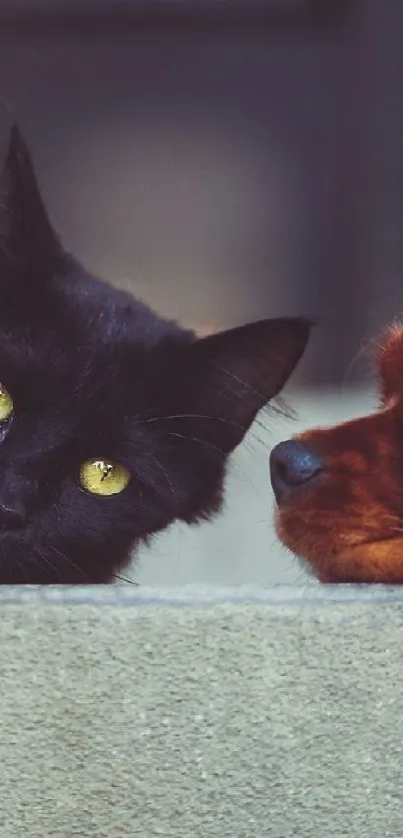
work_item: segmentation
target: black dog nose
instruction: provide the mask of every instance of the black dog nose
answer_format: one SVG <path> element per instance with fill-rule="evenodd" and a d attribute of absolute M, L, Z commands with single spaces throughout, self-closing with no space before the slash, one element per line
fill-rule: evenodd
<path fill-rule="evenodd" d="M 297 440 L 288 440 L 275 446 L 270 455 L 270 470 L 271 482 L 277 503 L 280 503 L 283 498 L 297 488 L 308 482 L 322 470 L 322 463 L 318 456 Z"/>

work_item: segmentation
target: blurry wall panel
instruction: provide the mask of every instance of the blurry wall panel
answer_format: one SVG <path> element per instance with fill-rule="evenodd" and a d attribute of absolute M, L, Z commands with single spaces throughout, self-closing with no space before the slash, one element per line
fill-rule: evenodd
<path fill-rule="evenodd" d="M 300 382 L 343 379 L 367 323 L 365 266 L 373 261 L 356 241 L 372 226 L 369 210 L 375 187 L 368 182 L 368 168 L 374 161 L 360 152 L 364 124 L 371 137 L 371 107 L 362 119 L 362 95 L 373 27 L 378 27 L 383 4 L 349 4 L 288 2 L 285 16 L 274 9 L 272 17 L 261 15 L 264 4 L 258 3 L 242 25 L 241 4 L 226 2 L 226 17 L 208 22 L 163 25 L 149 14 L 147 26 L 134 19 L 121 26 L 108 24 L 91 26 L 67 17 L 63 25 L 43 14 L 39 25 L 27 27 L 5 3 L 0 4 L 0 92 L 22 123 L 34 151 L 40 175 L 54 218 L 67 244 L 92 268 L 121 285 L 128 285 L 159 310 L 201 330 L 224 327 L 255 318 L 286 313 L 324 315 L 325 319 L 298 373 Z M 364 198 L 365 212 L 354 196 L 358 176 L 372 196 Z M 238 26 L 231 25 L 231 7 L 237 11 Z M 36 3 L 28 4 L 32 23 Z M 175 5 L 165 0 L 164 15 Z"/>

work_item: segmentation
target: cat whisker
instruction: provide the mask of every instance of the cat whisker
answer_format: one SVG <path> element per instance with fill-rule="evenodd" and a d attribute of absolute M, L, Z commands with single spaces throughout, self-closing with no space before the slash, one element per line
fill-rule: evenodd
<path fill-rule="evenodd" d="M 52 563 L 46 556 L 41 553 L 39 553 L 39 561 L 35 563 L 39 566 L 42 563 L 46 564 L 51 570 L 52 572 L 56 572 L 57 575 L 59 579 L 60 582 L 61 580 L 61 575 L 59 570 L 57 566 Z"/>
<path fill-rule="evenodd" d="M 116 579 L 118 579 L 124 582 L 132 585 L 139 586 L 139 583 L 135 581 L 125 577 L 122 574 L 116 573 L 114 575 L 115 580 Z"/>
<path fill-rule="evenodd" d="M 244 434 L 246 430 L 244 426 L 236 422 L 223 417 L 206 414 L 182 413 L 177 414 L 139 418 L 135 421 L 134 425 L 139 425 L 184 419 L 195 420 L 205 420 L 219 422 L 227 426 L 236 428 Z M 277 405 L 272 401 L 269 406 L 280 412 L 284 416 L 284 412 L 288 411 L 290 419 L 296 417 L 296 413 L 289 408 L 285 406 L 283 402 Z M 267 428 L 262 420 L 256 417 L 253 424 L 260 426 L 266 432 Z"/>
<path fill-rule="evenodd" d="M 225 419 L 222 417 L 200 414 L 172 414 L 174 415 L 156 416 L 150 417 L 138 420 L 136 420 L 135 424 L 141 424 L 156 423 L 164 421 L 182 419 L 186 419 L 193 420 L 197 419 L 202 420 L 208 420 L 220 422 L 226 425 L 234 427 L 244 433 L 246 429 L 238 423 Z"/>
<path fill-rule="evenodd" d="M 245 433 L 245 428 L 237 422 L 229 420 L 219 416 L 214 416 L 207 414 L 179 413 L 177 414 L 140 418 L 135 421 L 135 425 L 154 424 L 178 420 L 203 421 L 210 421 L 220 423 L 228 427 L 232 427 L 240 431 L 243 437 Z M 256 417 L 253 424 L 252 439 L 245 443 L 250 451 L 251 449 L 251 441 L 256 442 L 266 450 L 268 446 L 268 440 L 261 437 L 256 429 L 261 428 L 265 435 L 269 429 L 269 423 L 264 421 L 258 417 Z M 277 406 L 270 402 L 269 408 L 273 407 L 276 411 L 280 412 L 283 418 L 296 419 L 296 413 L 283 406 Z"/>
<path fill-rule="evenodd" d="M 176 504 L 178 500 L 177 495 L 177 494 L 171 481 L 167 472 L 163 466 L 160 462 L 156 457 L 152 456 L 153 461 L 163 474 L 168 485 L 175 502 Z"/>
<path fill-rule="evenodd" d="M 49 545 L 51 550 L 57 555 L 65 562 L 78 571 L 79 571 L 82 576 L 86 579 L 87 575 L 84 569 L 75 564 L 73 560 L 68 556 L 59 550 L 53 545 Z"/>
<path fill-rule="evenodd" d="M 23 572 L 26 579 L 26 584 L 30 584 L 30 581 L 29 576 L 25 567 L 17 560 L 16 562 L 19 569 Z"/>
<path fill-rule="evenodd" d="M 194 442 L 211 448 L 217 453 L 226 457 L 227 453 L 213 443 L 193 436 L 189 436 L 184 434 L 180 434 L 176 432 L 167 432 L 167 436 L 171 436 Z M 266 505 L 262 498 L 259 490 L 251 479 L 236 461 L 232 460 L 231 463 L 230 468 L 235 468 L 249 484 L 258 495 L 259 499 L 263 504 L 266 512 Z"/>
<path fill-rule="evenodd" d="M 212 449 L 217 453 L 225 457 L 227 456 L 227 452 L 226 452 L 215 444 L 203 439 L 185 434 L 183 434 L 176 432 L 167 432 L 166 436 L 178 438 L 189 441 L 191 441 Z"/>
<path fill-rule="evenodd" d="M 251 385 L 247 381 L 221 365 L 213 364 L 214 366 L 226 375 L 232 380 L 239 384 L 247 391 L 254 394 L 264 404 L 268 403 L 267 393 L 264 393 Z M 295 418 L 295 412 L 291 409 L 287 407 L 284 401 L 281 397 L 277 397 L 277 401 L 270 401 L 270 407 L 282 415 L 289 415 L 289 418 Z M 272 359 L 274 367 L 276 366 L 276 361 L 282 361 L 281 357 L 276 359 L 273 355 Z M 243 398 L 243 394 L 238 392 L 238 398 Z"/>

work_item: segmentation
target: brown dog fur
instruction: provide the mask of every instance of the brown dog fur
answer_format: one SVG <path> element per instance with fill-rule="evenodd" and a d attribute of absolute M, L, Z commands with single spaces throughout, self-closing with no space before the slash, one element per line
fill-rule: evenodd
<path fill-rule="evenodd" d="M 387 332 L 377 359 L 377 365 L 380 384 L 380 408 L 371 415 L 341 424 L 332 428 L 315 430 L 300 434 L 297 438 L 322 458 L 323 471 L 281 503 L 276 515 L 276 528 L 281 541 L 295 553 L 307 560 L 316 576 L 324 583 L 353 582 L 403 584 L 403 384 L 401 373 L 403 362 L 403 325 L 393 325 Z"/>

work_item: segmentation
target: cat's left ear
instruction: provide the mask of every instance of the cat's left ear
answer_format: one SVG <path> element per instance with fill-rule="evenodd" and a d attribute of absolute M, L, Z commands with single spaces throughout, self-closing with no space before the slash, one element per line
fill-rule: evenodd
<path fill-rule="evenodd" d="M 209 435 L 213 434 L 221 449 L 229 452 L 240 442 L 259 411 L 264 407 L 281 391 L 300 359 L 307 345 L 313 322 L 303 317 L 262 320 L 197 340 L 187 350 L 187 374 L 190 378 L 190 384 L 186 388 L 187 410 L 200 416 L 210 417 L 212 422 L 205 425 Z"/>
<path fill-rule="evenodd" d="M 4 166 L 0 178 L 0 283 L 6 278 L 13 281 L 33 277 L 36 281 L 45 279 L 52 270 L 55 260 L 63 251 L 49 220 L 39 189 L 30 153 L 18 126 L 14 124 L 11 129 Z"/>

